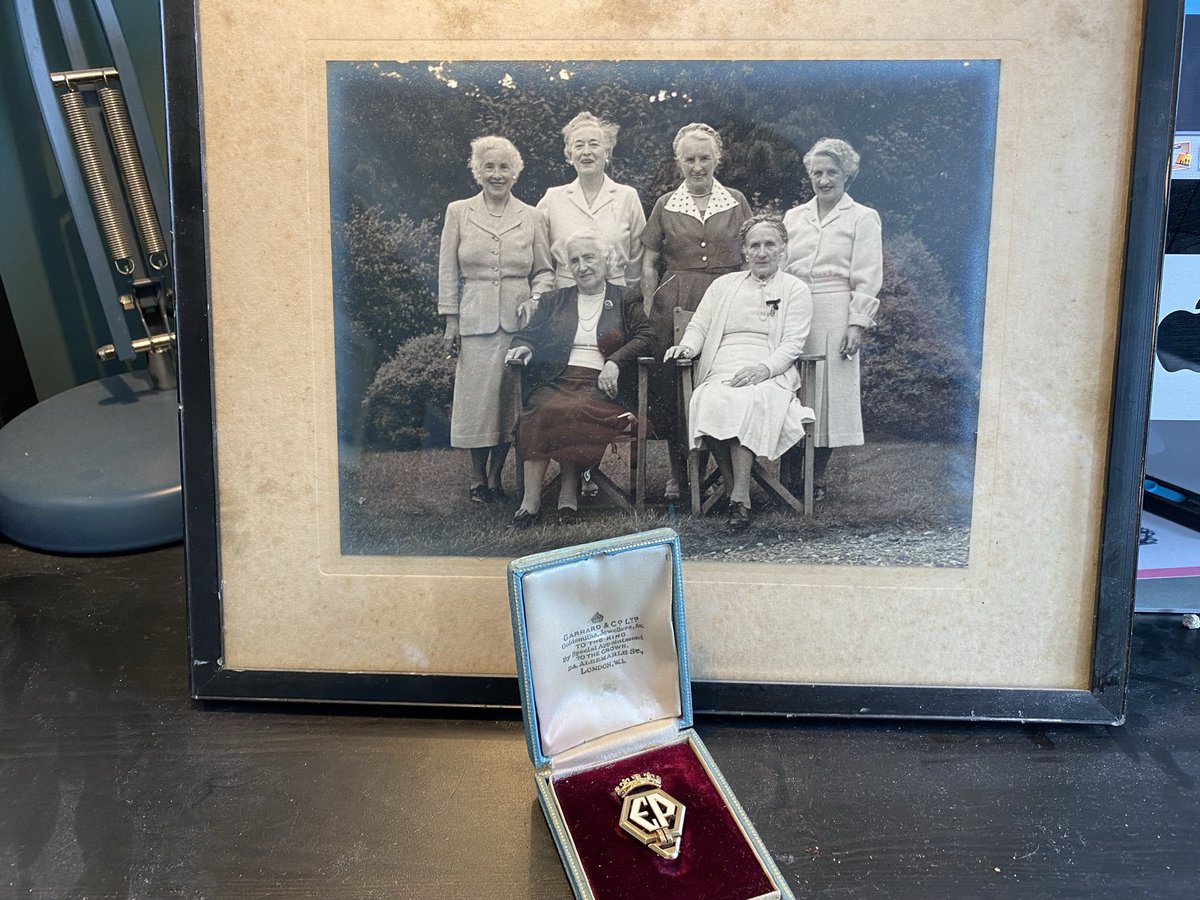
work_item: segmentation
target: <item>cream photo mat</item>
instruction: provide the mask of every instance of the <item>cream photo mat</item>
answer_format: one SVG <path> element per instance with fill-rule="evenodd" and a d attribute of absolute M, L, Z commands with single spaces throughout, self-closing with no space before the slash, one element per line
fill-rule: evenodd
<path fill-rule="evenodd" d="M 742 3 L 736 23 L 727 20 L 725 5 L 702 1 L 647 24 L 633 5 L 506 3 L 503 16 L 484 15 L 479 4 L 311 3 L 275 7 L 203 0 L 198 5 L 211 297 L 224 665 L 233 669 L 509 675 L 514 669 L 502 559 L 344 557 L 339 553 L 325 84 L 325 62 L 358 59 L 999 59 L 1001 72 L 970 562 L 961 570 L 684 564 L 693 673 L 696 680 L 1088 689 L 1114 353 L 1116 344 L 1141 29 L 1141 8 L 1067 0 L 1009 9 L 971 2 L 817 3 L 797 15 L 789 4 Z"/>

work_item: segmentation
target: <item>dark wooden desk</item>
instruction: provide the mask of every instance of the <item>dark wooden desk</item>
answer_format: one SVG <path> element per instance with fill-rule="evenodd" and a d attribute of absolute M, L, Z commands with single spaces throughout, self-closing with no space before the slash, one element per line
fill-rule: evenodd
<path fill-rule="evenodd" d="M 187 699 L 181 548 L 99 559 L 45 557 L 0 543 L 0 897 L 71 898 L 567 898 L 570 892 L 535 799 L 519 721 L 418 718 L 385 711 L 194 704 Z M 1129 722 L 1122 728 L 950 724 L 702 720 L 698 728 L 799 896 L 833 898 L 1200 897 L 1200 694 L 1200 633 L 1183 630 L 1176 617 L 1141 617 L 1136 626 Z"/>

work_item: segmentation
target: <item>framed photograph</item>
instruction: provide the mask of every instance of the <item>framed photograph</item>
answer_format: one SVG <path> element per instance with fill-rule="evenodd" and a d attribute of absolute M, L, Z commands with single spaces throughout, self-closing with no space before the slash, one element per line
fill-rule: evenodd
<path fill-rule="evenodd" d="M 685 19 L 616 7 L 509 0 L 494 16 L 434 3 L 249 4 L 220 0 L 164 3 L 182 406 L 192 689 L 197 698 L 283 699 L 458 706 L 518 705 L 504 569 L 515 556 L 669 525 L 682 536 L 696 710 L 771 714 L 1118 722 L 1123 718 L 1145 426 L 1182 8 L 1176 0 L 1104 5 L 1068 0 L 1002 11 L 977 2 L 840 0 L 818 18 L 752 6 L 733 21 L 719 3 L 700 0 Z M 682 405 L 664 351 L 697 336 L 697 395 Z M 685 462 L 716 464 L 693 511 Z M 673 332 L 674 309 L 695 310 L 696 330 Z"/>

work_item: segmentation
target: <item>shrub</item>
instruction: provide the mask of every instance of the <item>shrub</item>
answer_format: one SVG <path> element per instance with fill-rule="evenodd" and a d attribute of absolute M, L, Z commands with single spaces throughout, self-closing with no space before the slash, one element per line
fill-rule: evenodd
<path fill-rule="evenodd" d="M 409 450 L 420 447 L 447 446 L 449 442 L 447 412 L 452 398 L 455 362 L 448 358 L 441 337 L 436 334 L 412 338 L 400 346 L 395 355 L 379 368 L 363 402 L 365 413 L 368 443 L 381 448 Z"/>
<path fill-rule="evenodd" d="M 338 317 L 353 326 L 359 336 L 374 346 L 375 354 L 366 371 L 372 371 L 402 343 L 419 335 L 427 335 L 439 330 L 441 322 L 436 310 L 439 222 L 431 220 L 418 224 L 402 213 L 391 219 L 385 218 L 379 206 L 354 207 L 347 219 L 334 227 L 334 301 Z"/>
<path fill-rule="evenodd" d="M 923 242 L 907 231 L 884 236 L 884 274 L 877 325 L 868 332 L 863 346 L 862 386 L 864 426 L 870 432 L 917 439 L 965 439 L 974 434 L 977 424 L 979 376 L 979 335 L 974 332 L 938 261 Z"/>

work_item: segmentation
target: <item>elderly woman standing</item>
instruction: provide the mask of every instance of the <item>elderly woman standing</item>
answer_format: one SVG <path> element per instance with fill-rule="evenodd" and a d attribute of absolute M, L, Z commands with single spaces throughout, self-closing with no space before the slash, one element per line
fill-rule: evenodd
<path fill-rule="evenodd" d="M 582 229 L 593 229 L 608 241 L 616 255 L 615 267 L 611 277 L 613 283 L 637 289 L 642 277 L 643 248 L 640 238 L 646 219 L 638 194 L 634 188 L 614 181 L 605 173 L 620 129 L 618 125 L 585 111 L 572 118 L 562 130 L 565 156 L 576 172 L 577 178 L 569 184 L 549 188 L 536 207 L 546 217 L 555 270 L 555 287 L 561 288 L 575 284 L 567 262 L 563 238 Z"/>
<path fill-rule="evenodd" d="M 723 152 L 722 138 L 714 128 L 702 123 L 691 123 L 678 130 L 673 142 L 675 160 L 683 180 L 678 188 L 658 198 L 640 238 L 645 247 L 641 288 L 647 300 L 647 313 L 656 335 L 658 357 L 674 343 L 674 309 L 696 310 L 706 289 L 720 276 L 737 271 L 742 263 L 739 230 L 752 213 L 743 194 L 722 184 L 713 177 Z M 652 372 L 650 385 L 653 396 L 652 419 L 668 429 L 672 474 L 666 490 L 668 499 L 677 499 L 684 471 L 684 437 L 679 430 L 676 374 L 673 367 L 658 367 Z M 660 279 L 660 261 L 666 267 Z"/>
<path fill-rule="evenodd" d="M 609 443 L 627 429 L 636 395 L 636 378 L 627 377 L 639 356 L 647 355 L 653 347 L 653 336 L 639 295 L 606 279 L 619 255 L 596 230 L 583 230 L 563 239 L 563 251 L 575 284 L 543 295 L 529 324 L 514 337 L 506 362 L 529 367 L 524 380 L 525 397 L 518 442 L 524 457 L 524 498 L 514 517 L 513 527 L 524 528 L 535 524 L 540 516 L 542 483 L 551 459 L 558 461 L 562 475 L 558 503 L 559 522 L 565 524 L 576 521 L 578 505 L 575 487 L 581 471 L 598 463 Z"/>
<path fill-rule="evenodd" d="M 695 448 L 705 441 L 712 451 L 730 494 L 727 526 L 737 531 L 750 525 L 750 477 L 755 456 L 777 459 L 804 436 L 804 422 L 813 420 L 812 411 L 802 405 L 795 394 L 801 383 L 795 364 L 809 334 L 813 305 L 810 291 L 802 281 L 779 270 L 788 242 L 788 231 L 777 217 L 757 216 L 747 220 L 742 227 L 742 247 L 750 270 L 721 276 L 709 287 L 677 346 L 667 349 L 665 359 L 699 357 L 693 371 L 696 384 L 688 414 L 689 438 Z"/>
<path fill-rule="evenodd" d="M 825 361 L 817 364 L 815 385 L 818 416 L 815 438 L 814 494 L 824 495 L 824 475 L 833 447 L 863 445 L 859 351 L 865 329 L 874 325 L 882 279 L 882 245 L 880 217 L 875 210 L 855 202 L 845 190 L 859 171 L 860 156 L 845 140 L 822 138 L 802 159 L 814 191 L 814 199 L 789 211 L 783 219 L 789 234 L 786 271 L 802 279 L 813 292 L 814 314 L 805 352 L 826 354 Z"/>
<path fill-rule="evenodd" d="M 518 326 L 518 306 L 535 292 L 549 289 L 553 281 L 548 239 L 541 214 L 511 194 L 524 164 L 514 144 L 500 136 L 484 136 L 471 142 L 470 170 L 482 191 L 470 198 L 449 203 L 440 244 L 438 312 L 446 317 L 444 339 L 449 349 L 458 349 L 451 420 L 451 446 L 470 449 L 471 465 L 469 496 L 473 502 L 504 500 L 501 477 L 519 414 L 519 384 L 502 363 Z"/>

